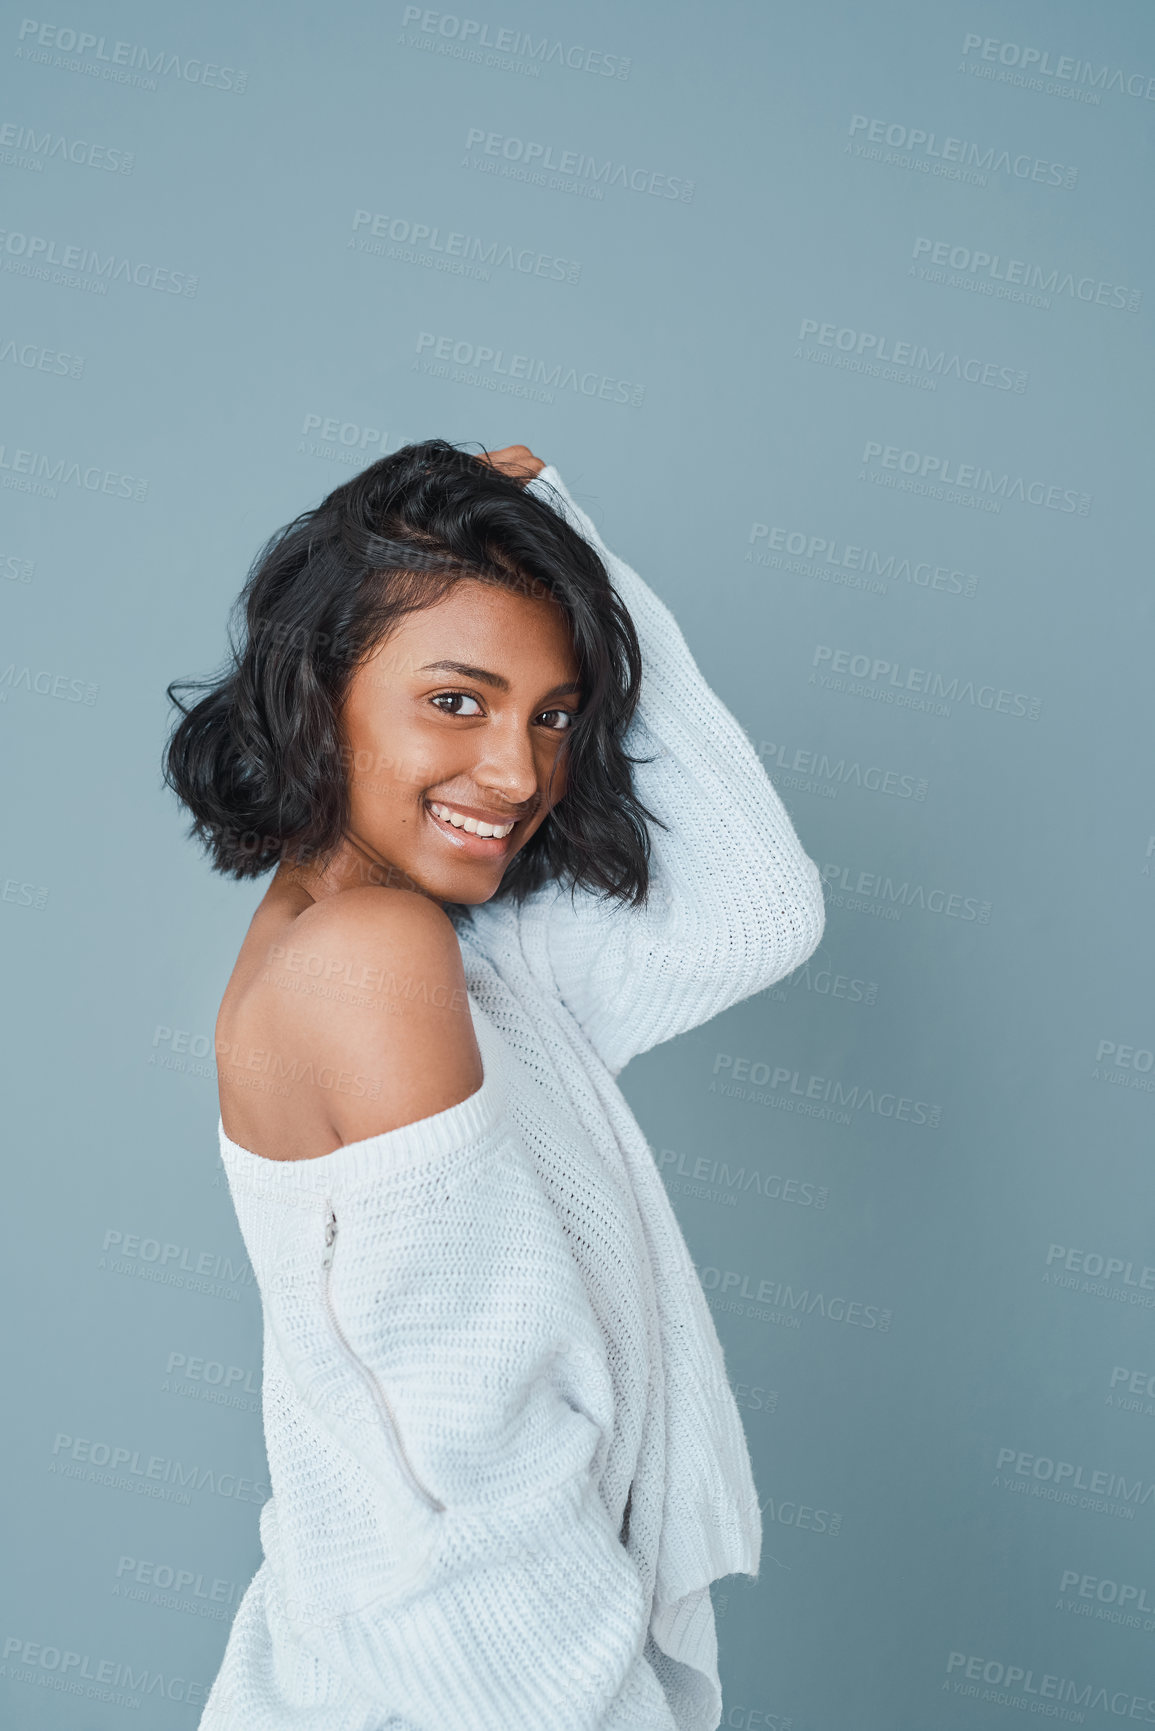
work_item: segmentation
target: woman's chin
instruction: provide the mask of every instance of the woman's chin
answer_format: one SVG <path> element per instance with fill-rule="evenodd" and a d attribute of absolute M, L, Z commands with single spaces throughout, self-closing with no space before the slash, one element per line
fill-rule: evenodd
<path fill-rule="evenodd" d="M 414 889 L 443 904 L 458 904 L 462 906 L 480 906 L 493 898 L 501 884 L 506 862 L 500 861 L 492 863 L 463 862 L 454 869 L 447 869 L 444 863 L 427 864 L 423 861 L 419 867 L 415 862 L 416 875 L 410 880 Z"/>

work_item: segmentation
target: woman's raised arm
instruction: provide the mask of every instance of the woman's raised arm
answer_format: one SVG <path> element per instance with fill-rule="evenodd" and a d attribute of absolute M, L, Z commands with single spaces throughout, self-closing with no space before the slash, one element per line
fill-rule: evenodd
<path fill-rule="evenodd" d="M 816 949 L 824 928 L 824 904 L 819 869 L 804 851 L 789 816 L 744 730 L 701 674 L 671 611 L 635 571 L 608 550 L 587 514 L 575 504 L 555 467 L 548 465 L 527 484 L 595 546 L 636 626 L 644 665 L 639 703 L 624 742 L 627 752 L 654 760 L 632 768 L 638 798 L 669 827 L 653 827 L 652 882 L 648 906 L 633 910 L 579 890 L 572 906 L 569 892 L 551 885 L 523 910 L 526 955 L 547 967 L 561 996 L 614 1075 L 634 1056 L 695 1026 L 789 974 Z"/>

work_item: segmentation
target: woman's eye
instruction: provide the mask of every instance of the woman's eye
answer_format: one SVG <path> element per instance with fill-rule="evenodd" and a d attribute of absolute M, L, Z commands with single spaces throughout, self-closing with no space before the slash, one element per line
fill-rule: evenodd
<path fill-rule="evenodd" d="M 471 702 L 476 704 L 478 700 L 469 694 L 462 692 L 455 692 L 437 695 L 430 701 L 439 706 L 444 703 Z M 465 713 L 459 710 L 444 710 L 443 713 L 458 714 Z M 471 713 L 481 713 L 479 709 Z"/>
<path fill-rule="evenodd" d="M 472 711 L 465 711 L 459 708 L 443 707 L 441 712 L 457 716 L 465 715 L 471 718 L 481 713 L 479 702 L 472 694 L 461 692 L 436 694 L 430 701 L 439 707 L 464 703 L 472 703 L 477 707 Z M 550 731 L 568 731 L 574 720 L 574 713 L 568 710 L 560 709 L 542 712 L 540 719 L 544 721 Z"/>

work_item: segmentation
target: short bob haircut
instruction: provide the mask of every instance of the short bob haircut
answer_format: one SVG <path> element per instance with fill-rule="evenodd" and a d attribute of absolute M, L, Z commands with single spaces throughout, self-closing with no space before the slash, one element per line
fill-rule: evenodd
<path fill-rule="evenodd" d="M 436 604 L 466 577 L 553 599 L 568 616 L 581 684 L 581 707 L 566 734 L 569 778 L 565 795 L 511 862 L 494 897 L 520 902 L 551 879 L 638 907 L 647 899 L 651 842 L 645 821 L 659 822 L 634 795 L 629 756 L 622 742 L 638 702 L 642 667 L 636 629 L 597 552 L 545 499 L 445 439 L 432 439 L 403 447 L 372 464 L 270 537 L 259 551 L 232 613 L 227 667 L 211 679 L 173 681 L 166 693 L 179 712 L 164 751 L 163 778 L 194 818 L 189 833 L 204 844 L 214 870 L 238 879 L 259 878 L 283 860 L 323 864 L 335 851 L 347 826 L 349 754 L 341 735 L 340 714 L 350 678 L 405 614 Z M 179 694 L 203 692 L 190 707 Z"/>

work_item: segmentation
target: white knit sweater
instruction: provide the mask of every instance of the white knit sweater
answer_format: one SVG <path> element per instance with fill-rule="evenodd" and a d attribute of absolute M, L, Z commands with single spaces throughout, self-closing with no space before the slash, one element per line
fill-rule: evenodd
<path fill-rule="evenodd" d="M 626 739 L 639 798 L 670 827 L 654 828 L 650 903 L 641 911 L 548 884 L 520 909 L 500 902 L 454 912 L 485 1079 L 472 1097 L 433 1116 L 306 1161 L 267 1161 L 220 1136 L 221 1156 L 264 1306 L 264 1427 L 273 1493 L 260 1512 L 263 1559 L 241 1602 L 198 1731 L 715 1731 L 722 1713 L 710 1581 L 733 1572 L 757 1575 L 762 1541 L 758 1492 L 713 1320 L 649 1146 L 614 1079 L 631 1057 L 700 1024 L 794 970 L 819 943 L 824 917 L 820 878 L 746 735 L 702 677 L 669 610 L 634 571 L 609 553 L 551 465 L 531 485 L 595 544 L 637 627 L 643 658 L 642 698 Z"/>

